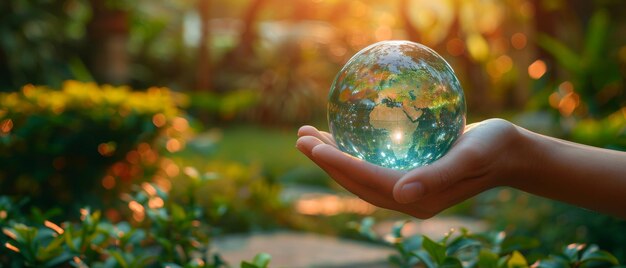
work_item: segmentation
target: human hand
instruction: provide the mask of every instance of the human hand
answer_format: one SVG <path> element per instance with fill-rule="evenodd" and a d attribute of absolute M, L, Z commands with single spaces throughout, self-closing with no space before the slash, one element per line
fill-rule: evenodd
<path fill-rule="evenodd" d="M 297 148 L 324 170 L 338 183 L 351 192 L 363 199 L 377 206 L 402 212 L 418 218 L 428 218 L 451 206 L 463 201 L 481 192 L 494 187 L 507 184 L 506 177 L 516 171 L 519 156 L 518 149 L 524 147 L 517 144 L 520 135 L 516 126 L 509 122 L 501 119 L 492 119 L 469 125 L 446 155 L 431 164 L 405 172 L 381 167 L 354 157 L 338 150 L 332 135 L 309 126 L 302 126 L 298 132 Z"/>

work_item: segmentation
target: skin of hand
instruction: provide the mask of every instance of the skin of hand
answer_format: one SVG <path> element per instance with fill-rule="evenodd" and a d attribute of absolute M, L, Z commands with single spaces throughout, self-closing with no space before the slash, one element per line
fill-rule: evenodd
<path fill-rule="evenodd" d="M 316 129 L 310 126 L 304 126 L 299 129 L 296 147 L 325 171 L 339 184 L 364 200 L 377 206 L 402 212 L 418 218 L 429 218 L 449 207 L 494 187 L 508 186 L 542 196 L 575 204 L 626 218 L 626 157 L 626 153 L 596 148 L 568 142 L 536 134 L 501 119 L 491 119 L 469 125 L 447 154 L 431 164 L 405 172 L 377 166 L 342 152 L 338 149 L 331 134 Z M 593 176 L 605 176 L 598 187 Z M 581 171 L 571 167 L 580 163 Z M 600 160 L 609 162 L 596 163 Z"/>

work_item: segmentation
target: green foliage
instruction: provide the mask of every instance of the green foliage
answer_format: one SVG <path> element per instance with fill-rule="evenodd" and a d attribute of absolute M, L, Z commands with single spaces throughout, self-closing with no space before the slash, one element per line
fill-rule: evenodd
<path fill-rule="evenodd" d="M 0 9 L 0 91 L 6 91 L 28 83 L 47 84 L 59 87 L 64 79 L 75 77 L 89 78 L 89 76 L 82 75 L 77 71 L 85 68 L 77 56 L 76 50 L 80 45 L 80 40 L 84 37 L 86 30 L 86 25 L 91 16 L 91 9 L 88 0 L 66 0 L 60 1 L 38 0 L 18 0 L 16 1 L 1 1 Z"/>
<path fill-rule="evenodd" d="M 172 184 L 171 193 L 171 198 L 180 204 L 189 205 L 193 204 L 204 210 L 207 215 L 207 221 L 220 229 L 221 232 L 238 232 L 270 229 L 282 226 L 290 225 L 293 215 L 292 211 L 280 197 L 281 185 L 269 181 L 262 173 L 260 166 L 256 165 L 245 165 L 233 162 L 211 161 L 194 167 L 180 159 L 180 166 L 183 166 L 181 174 L 171 179 Z"/>
<path fill-rule="evenodd" d="M 370 239 L 382 241 L 396 249 L 396 254 L 389 256 L 390 263 L 397 267 L 415 267 L 416 265 L 430 268 L 445 267 L 451 268 L 456 267 L 506 268 L 527 267 L 532 263 L 533 267 L 619 267 L 619 262 L 611 253 L 601 250 L 596 245 L 576 244 L 571 244 L 563 248 L 560 253 L 538 257 L 522 254 L 528 250 L 539 246 L 539 241 L 532 238 L 517 236 L 507 236 L 505 232 L 493 232 L 473 234 L 465 229 L 456 230 L 452 229 L 436 242 L 429 237 L 422 235 L 403 236 L 402 229 L 407 222 L 398 222 L 384 239 L 378 238 L 369 227 L 373 225 L 371 218 L 366 218 L 358 227 L 360 232 Z"/>
<path fill-rule="evenodd" d="M 34 204 L 43 208 L 48 208 L 52 205 L 69 206 L 73 204 L 98 203 L 101 196 L 93 196 L 94 191 L 103 191 L 99 184 L 110 165 L 126 157 L 127 153 L 141 143 L 153 143 L 179 112 L 174 102 L 175 96 L 166 89 L 160 88 L 152 88 L 144 92 L 137 92 L 125 87 L 98 86 L 92 83 L 82 83 L 68 80 L 60 91 L 28 85 L 18 92 L 0 94 L 0 194 L 30 196 Z"/>
<path fill-rule="evenodd" d="M 261 97 L 258 92 L 253 90 L 242 89 L 222 94 L 218 94 L 210 92 L 191 92 L 187 94 L 189 98 L 189 109 L 196 111 L 199 114 L 209 114 L 219 116 L 218 119 L 225 120 L 230 120 L 238 116 L 239 117 L 258 103 Z"/>
<path fill-rule="evenodd" d="M 75 223 L 67 222 L 57 225 L 47 220 L 42 222 L 19 214 L 19 204 L 12 203 L 7 197 L 0 197 L 0 225 L 2 229 L 0 253 L 0 266 L 21 267 L 53 267 L 69 265 L 75 267 L 121 267 L 125 268 L 138 267 L 229 267 L 218 254 L 209 252 L 210 239 L 214 236 L 213 228 L 205 223 L 206 215 L 196 205 L 182 206 L 172 201 L 167 193 L 152 183 L 138 187 L 127 203 L 135 219 L 142 219 L 139 223 L 134 225 L 125 221 L 114 223 L 104 220 L 100 212 L 82 208 L 80 222 Z M 266 268 L 271 258 L 268 254 L 259 254 L 250 262 L 242 262 L 241 267 L 252 268 Z"/>

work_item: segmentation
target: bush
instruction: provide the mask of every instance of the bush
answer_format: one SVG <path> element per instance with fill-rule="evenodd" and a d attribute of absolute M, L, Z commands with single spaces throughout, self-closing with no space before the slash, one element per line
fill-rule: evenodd
<path fill-rule="evenodd" d="M 136 222 L 140 218 L 139 224 L 125 221 L 114 223 L 104 220 L 100 211 L 91 211 L 86 208 L 80 210 L 81 220 L 77 223 L 65 222 L 58 225 L 46 219 L 46 215 L 36 214 L 26 217 L 20 213 L 20 204 L 13 203 L 8 197 L 0 197 L 0 226 L 2 230 L 0 237 L 0 267 L 54 267 L 58 266 L 91 267 L 229 267 L 216 252 L 209 252 L 210 240 L 215 234 L 213 227 L 206 224 L 206 215 L 202 209 L 194 204 L 182 206 L 171 200 L 168 194 L 154 184 L 144 184 L 138 187 L 127 203 Z M 271 258 L 266 254 L 260 254 L 251 262 L 242 262 L 241 267 L 252 268 L 266 268 Z"/>
<path fill-rule="evenodd" d="M 101 195 L 92 194 L 104 190 L 99 184 L 110 165 L 126 157 L 128 153 L 140 143 L 151 144 L 179 112 L 174 102 L 174 95 L 165 88 L 151 88 L 144 92 L 136 92 L 126 87 L 99 86 L 93 83 L 83 83 L 75 81 L 66 81 L 60 91 L 31 85 L 24 86 L 20 92 L 0 93 L 0 194 L 11 195 L 29 196 L 35 205 L 45 208 L 55 205 L 68 206 L 75 204 L 99 204 Z"/>
<path fill-rule="evenodd" d="M 244 165 L 236 162 L 216 161 L 210 161 L 196 168 L 182 160 L 165 160 L 170 165 L 181 166 L 179 174 L 169 179 L 171 183 L 170 196 L 179 204 L 196 204 L 204 209 L 208 216 L 207 221 L 218 228 L 220 232 L 244 232 L 273 229 L 278 227 L 293 226 L 294 212 L 280 196 L 282 189 L 281 185 L 272 182 L 263 175 L 261 167 L 257 165 Z"/>
<path fill-rule="evenodd" d="M 389 256 L 390 263 L 397 267 L 416 267 L 414 266 L 433 268 L 440 267 L 457 268 L 468 267 L 482 267 L 504 268 L 523 267 L 557 268 L 566 267 L 619 267 L 619 262 L 611 253 L 599 249 L 596 245 L 578 244 L 570 244 L 564 247 L 561 252 L 555 254 L 534 256 L 528 255 L 524 256 L 523 252 L 539 246 L 539 241 L 535 239 L 521 236 L 509 236 L 504 232 L 492 232 L 477 234 L 473 234 L 462 228 L 458 233 L 454 229 L 449 232 L 439 241 L 435 241 L 428 237 L 421 235 L 403 236 L 402 229 L 407 222 L 399 222 L 393 228 L 390 234 L 383 239 L 377 237 L 371 229 L 373 222 L 372 218 L 365 218 L 356 228 L 366 237 L 388 244 L 396 249 L 396 254 Z"/>

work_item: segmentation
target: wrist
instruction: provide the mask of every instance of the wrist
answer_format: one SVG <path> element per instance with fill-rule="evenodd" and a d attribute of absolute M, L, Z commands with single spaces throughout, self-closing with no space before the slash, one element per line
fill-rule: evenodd
<path fill-rule="evenodd" d="M 544 161 L 542 150 L 537 147 L 541 146 L 539 139 L 540 135 L 518 126 L 514 125 L 517 131 L 511 141 L 510 152 L 508 156 L 507 165 L 504 165 L 506 169 L 502 177 L 504 186 L 514 187 L 520 189 L 525 189 L 525 185 L 531 183 L 534 178 L 536 178 L 535 174 L 538 166 Z"/>

